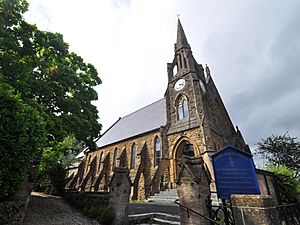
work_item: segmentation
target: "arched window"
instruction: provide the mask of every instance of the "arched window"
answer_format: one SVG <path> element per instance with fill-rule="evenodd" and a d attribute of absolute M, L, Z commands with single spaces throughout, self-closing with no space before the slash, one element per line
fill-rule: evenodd
<path fill-rule="evenodd" d="M 131 151 L 131 162 L 130 167 L 131 169 L 135 169 L 136 155 L 136 145 L 137 144 L 133 143 Z"/>
<path fill-rule="evenodd" d="M 159 166 L 161 161 L 161 147 L 160 138 L 156 136 L 155 139 L 154 144 L 155 144 L 154 148 L 155 146 L 155 159 L 154 164 L 155 166 Z"/>
<path fill-rule="evenodd" d="M 116 147 L 114 150 L 113 164 L 113 168 L 115 168 L 117 165 L 118 154 L 118 150 Z"/>
<path fill-rule="evenodd" d="M 183 96 L 182 95 L 179 99 L 177 107 L 178 116 L 178 120 L 180 120 L 188 117 L 189 116 L 188 107 L 187 99 Z"/>
<path fill-rule="evenodd" d="M 88 171 L 90 166 L 91 156 L 92 155 L 89 155 L 86 166 L 86 169 L 84 170 Z"/>
<path fill-rule="evenodd" d="M 99 158 L 98 171 L 99 173 L 101 169 L 102 160 L 103 154 L 104 156 L 103 150 L 100 154 Z"/>
<path fill-rule="evenodd" d="M 105 155 L 103 151 L 101 154 L 101 159 L 100 157 L 101 161 L 102 162 L 103 162 L 105 157 Z"/>

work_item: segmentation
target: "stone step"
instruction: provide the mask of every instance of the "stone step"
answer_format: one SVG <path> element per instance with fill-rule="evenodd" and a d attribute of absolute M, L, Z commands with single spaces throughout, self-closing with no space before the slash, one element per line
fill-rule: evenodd
<path fill-rule="evenodd" d="M 164 191 L 160 191 L 160 193 L 156 193 L 155 195 L 150 197 L 148 200 L 148 202 L 152 202 L 165 203 L 174 203 L 174 201 L 178 199 L 177 189 L 168 189 Z"/>
<path fill-rule="evenodd" d="M 177 189 L 168 189 L 164 191 L 161 191 L 150 197 L 147 201 L 150 202 L 167 203 L 172 203 L 179 198 L 177 193 Z M 213 192 L 212 191 L 211 196 L 212 204 L 215 205 L 220 205 L 221 203 L 218 198 L 217 195 L 217 193 Z"/>
<path fill-rule="evenodd" d="M 131 215 L 129 215 L 129 219 L 130 223 L 135 223 L 135 222 L 151 220 L 155 221 L 160 224 L 173 224 L 180 225 L 180 217 L 178 216 L 168 214 L 164 213 L 152 212 L 150 213 L 146 213 Z M 142 224 L 146 224 L 148 223 L 144 223 Z"/>
<path fill-rule="evenodd" d="M 162 198 L 159 198 L 155 199 L 148 199 L 147 202 L 163 203 L 173 203 L 178 199 L 173 199 L 169 198 L 171 199 Z"/>
<path fill-rule="evenodd" d="M 172 193 L 173 195 L 173 193 L 176 194 L 177 194 L 177 189 L 167 189 L 163 191 L 158 192 L 161 193 Z"/>
<path fill-rule="evenodd" d="M 180 222 L 167 220 L 162 219 L 158 218 L 154 218 L 154 221 L 159 222 L 159 224 L 169 224 L 180 225 L 181 223 Z"/>
<path fill-rule="evenodd" d="M 160 195 L 158 196 L 151 196 L 151 199 L 162 199 L 160 198 L 164 199 L 162 198 L 169 199 L 177 199 L 180 197 L 176 196 L 172 196 L 164 195 Z"/>
<path fill-rule="evenodd" d="M 177 191 L 176 193 L 170 192 L 161 192 L 154 195 L 155 196 L 178 196 Z"/>

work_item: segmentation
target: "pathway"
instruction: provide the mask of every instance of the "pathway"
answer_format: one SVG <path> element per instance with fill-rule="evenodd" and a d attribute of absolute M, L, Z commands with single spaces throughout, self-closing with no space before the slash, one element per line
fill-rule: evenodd
<path fill-rule="evenodd" d="M 66 203 L 63 199 L 53 196 L 42 193 L 32 192 L 30 200 L 24 221 L 23 225 L 99 225 L 99 223 L 86 217 Z"/>

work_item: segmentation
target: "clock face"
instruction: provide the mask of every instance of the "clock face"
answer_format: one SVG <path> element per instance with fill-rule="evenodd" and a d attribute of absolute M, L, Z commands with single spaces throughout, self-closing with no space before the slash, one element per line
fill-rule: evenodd
<path fill-rule="evenodd" d="M 178 91 L 184 88 L 185 84 L 185 80 L 184 79 L 180 79 L 175 83 L 174 88 L 177 92 Z"/>

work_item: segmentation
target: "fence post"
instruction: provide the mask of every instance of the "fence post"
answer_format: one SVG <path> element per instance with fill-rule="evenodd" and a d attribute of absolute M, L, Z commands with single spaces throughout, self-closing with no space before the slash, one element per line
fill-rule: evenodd
<path fill-rule="evenodd" d="M 109 206 L 113 207 L 116 216 L 113 224 L 116 225 L 128 225 L 129 223 L 128 213 L 129 203 L 129 199 L 131 187 L 131 182 L 129 176 L 129 171 L 127 167 L 115 167 L 114 169 L 114 173 L 111 179 L 110 185 L 110 189 L 109 196 L 110 194 L 109 202 Z"/>
<path fill-rule="evenodd" d="M 271 196 L 267 195 L 232 195 L 231 197 L 232 207 L 235 223 L 241 225 L 280 225 L 277 209 L 276 209 L 273 198 Z"/>
<path fill-rule="evenodd" d="M 177 178 L 177 190 L 179 198 L 180 204 L 181 204 L 208 218 L 210 217 L 209 209 L 207 200 L 210 195 L 210 188 L 209 190 L 210 179 L 204 166 L 204 162 L 202 157 L 192 157 L 184 156 L 182 160 L 179 163 L 179 172 Z M 182 225 L 209 225 L 210 221 L 180 206 L 180 216 Z"/>

